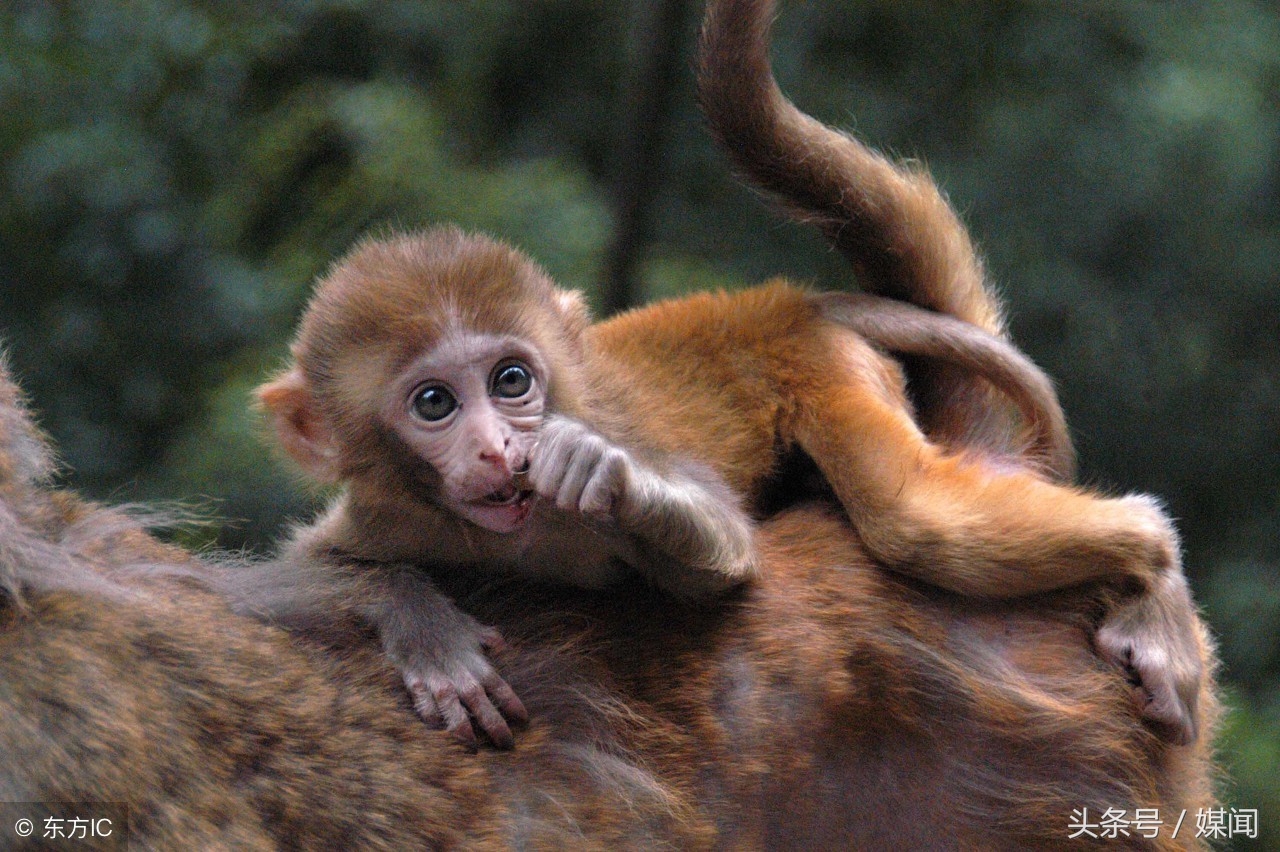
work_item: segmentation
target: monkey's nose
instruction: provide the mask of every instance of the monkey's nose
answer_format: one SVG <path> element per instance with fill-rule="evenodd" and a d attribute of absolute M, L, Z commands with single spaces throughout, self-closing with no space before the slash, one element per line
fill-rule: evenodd
<path fill-rule="evenodd" d="M 482 462 L 492 465 L 501 469 L 506 473 L 510 473 L 510 468 L 504 452 L 500 449 L 486 449 L 479 452 L 479 457 Z"/>

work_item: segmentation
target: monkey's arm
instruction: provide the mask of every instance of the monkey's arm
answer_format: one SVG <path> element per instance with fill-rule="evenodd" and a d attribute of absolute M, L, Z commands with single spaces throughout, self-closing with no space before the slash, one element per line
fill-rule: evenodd
<path fill-rule="evenodd" d="M 377 627 L 385 652 L 402 675 L 420 716 L 433 727 L 444 727 L 470 747 L 476 747 L 476 737 L 468 716 L 473 717 L 497 747 L 509 749 L 515 744 L 507 719 L 522 725 L 529 718 L 521 701 L 490 663 L 486 651 L 500 649 L 504 643 L 496 630 L 482 625 L 458 607 L 417 571 L 405 566 L 385 567 L 388 594 L 366 608 L 366 616 Z"/>
<path fill-rule="evenodd" d="M 444 727 L 468 746 L 475 747 L 477 740 L 469 717 L 473 717 L 497 747 L 511 748 L 514 740 L 506 720 L 522 724 L 528 717 L 519 698 L 493 667 L 485 652 L 502 646 L 501 636 L 462 611 L 414 566 L 391 564 L 344 564 L 296 553 L 287 553 L 276 560 L 244 566 L 228 573 L 222 584 L 234 610 L 289 629 L 329 632 L 340 626 L 344 615 L 375 627 L 386 654 L 402 676 L 419 715 L 432 727 Z"/>
<path fill-rule="evenodd" d="M 614 523 L 628 541 L 627 552 L 614 554 L 643 572 L 662 589 L 683 597 L 706 597 L 725 591 L 753 577 L 757 570 L 751 523 L 731 489 L 713 473 L 692 463 L 671 462 L 662 469 L 612 442 L 577 420 L 557 415 L 546 420 L 531 460 L 529 480 L 537 492 L 563 510 L 580 512 Z"/>

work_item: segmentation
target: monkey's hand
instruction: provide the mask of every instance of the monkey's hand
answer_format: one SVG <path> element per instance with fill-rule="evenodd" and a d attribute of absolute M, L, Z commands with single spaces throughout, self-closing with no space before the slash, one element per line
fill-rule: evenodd
<path fill-rule="evenodd" d="M 579 421 L 564 416 L 551 416 L 544 421 L 530 461 L 528 479 L 535 491 L 544 498 L 553 501 L 561 510 L 574 511 L 604 519 L 612 519 L 638 501 L 636 483 L 641 469 L 628 451 L 616 445 Z"/>
<path fill-rule="evenodd" d="M 1204 640 L 1186 581 L 1177 564 L 1161 572 L 1148 590 L 1139 596 L 1123 601 L 1105 617 L 1095 639 L 1100 653 L 1123 668 L 1136 690 L 1143 715 L 1166 740 L 1181 745 L 1193 743 L 1198 735 L 1197 702 L 1204 674 Z"/>
<path fill-rule="evenodd" d="M 680 458 L 666 459 L 661 471 L 577 421 L 567 417 L 548 417 L 530 459 L 529 481 L 537 493 L 560 507 L 614 522 L 639 546 L 635 563 L 655 584 L 684 597 L 711 597 L 748 580 L 758 571 L 750 521 L 732 490 L 712 470 Z"/>
<path fill-rule="evenodd" d="M 520 725 L 528 721 L 528 714 L 515 692 L 497 673 L 485 652 L 501 650 L 505 644 L 496 630 L 480 624 L 426 581 L 404 573 L 397 581 L 394 599 L 381 611 L 377 624 L 385 652 L 401 673 L 417 713 L 432 727 L 445 728 L 470 749 L 478 746 L 473 720 L 496 746 L 507 750 L 515 744 L 508 721 Z"/>

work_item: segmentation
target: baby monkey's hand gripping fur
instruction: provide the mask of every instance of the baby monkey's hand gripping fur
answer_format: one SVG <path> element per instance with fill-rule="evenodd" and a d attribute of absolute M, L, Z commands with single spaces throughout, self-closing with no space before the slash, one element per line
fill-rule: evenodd
<path fill-rule="evenodd" d="M 290 629 L 328 635 L 345 628 L 343 616 L 374 627 L 386 654 L 400 673 L 416 712 L 432 727 L 445 727 L 463 744 L 474 749 L 478 741 L 470 719 L 474 718 L 496 746 L 508 749 L 515 742 L 507 721 L 520 725 L 529 718 L 519 698 L 497 672 L 486 653 L 505 647 L 498 631 L 480 624 L 439 591 L 415 564 L 369 564 L 328 551 L 321 540 L 331 518 L 300 531 L 292 543 L 275 560 L 224 571 L 216 577 L 236 610 Z"/>

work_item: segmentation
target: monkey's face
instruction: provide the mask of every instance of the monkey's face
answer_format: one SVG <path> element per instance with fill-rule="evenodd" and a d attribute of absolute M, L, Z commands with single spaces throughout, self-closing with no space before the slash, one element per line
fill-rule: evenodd
<path fill-rule="evenodd" d="M 426 353 L 410 362 L 392 384 L 383 419 L 415 454 L 432 466 L 441 478 L 440 505 L 477 526 L 504 534 L 519 529 L 529 516 L 533 494 L 518 483 L 516 474 L 525 470 L 546 405 L 547 367 L 537 348 L 528 341 L 508 335 L 496 335 L 455 328 Z"/>

